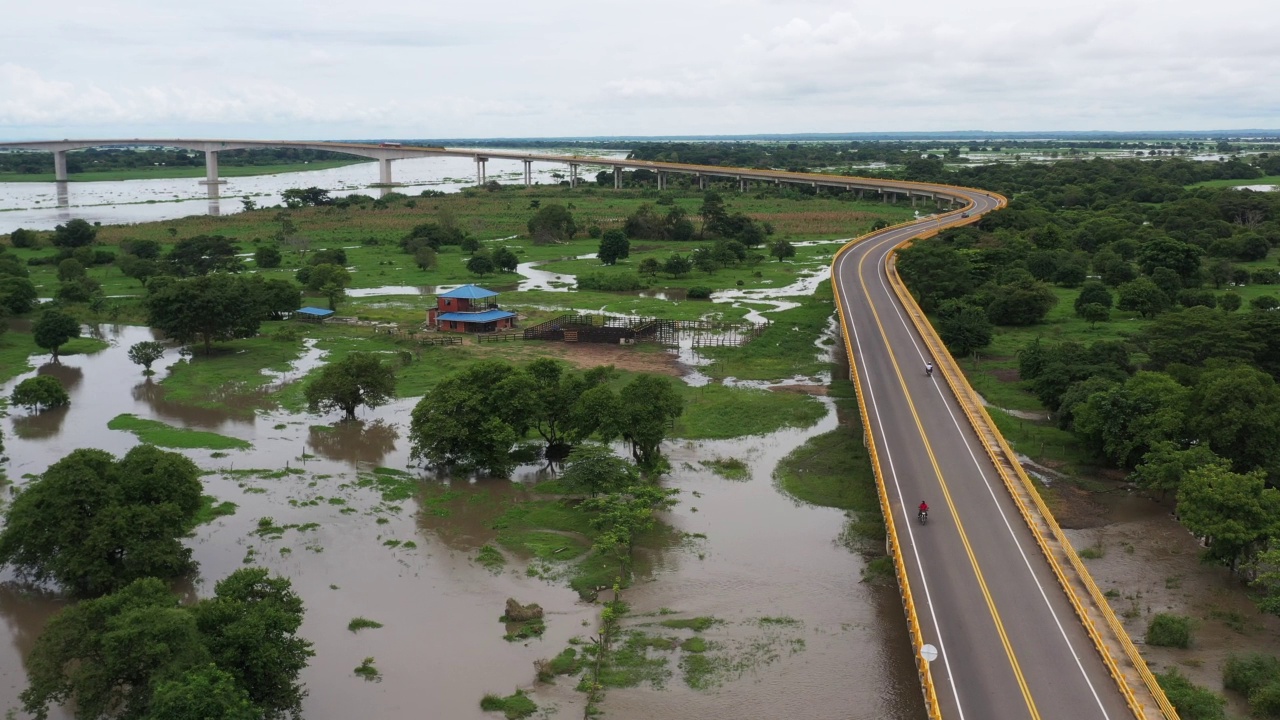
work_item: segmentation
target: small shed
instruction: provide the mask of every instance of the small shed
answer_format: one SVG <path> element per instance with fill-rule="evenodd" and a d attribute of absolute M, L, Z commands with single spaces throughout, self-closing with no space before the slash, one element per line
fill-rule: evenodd
<path fill-rule="evenodd" d="M 322 322 L 335 314 L 335 311 L 323 308 L 305 307 L 295 311 L 294 316 L 296 319 L 310 322 Z"/>

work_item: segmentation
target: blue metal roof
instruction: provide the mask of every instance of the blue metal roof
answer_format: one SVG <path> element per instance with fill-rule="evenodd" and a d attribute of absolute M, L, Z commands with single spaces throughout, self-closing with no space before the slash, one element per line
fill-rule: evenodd
<path fill-rule="evenodd" d="M 297 314 L 320 318 L 326 318 L 335 314 L 333 310 L 311 307 L 305 307 L 297 310 Z"/>
<path fill-rule="evenodd" d="M 445 293 L 438 295 L 438 297 L 451 298 L 480 299 L 498 296 L 498 293 L 489 290 L 472 284 L 467 284 Z"/>
<path fill-rule="evenodd" d="M 515 317 L 516 313 L 500 310 L 490 310 L 483 312 L 452 312 L 440 314 L 437 318 L 442 321 L 457 321 L 475 323 L 485 323 L 507 318 Z"/>

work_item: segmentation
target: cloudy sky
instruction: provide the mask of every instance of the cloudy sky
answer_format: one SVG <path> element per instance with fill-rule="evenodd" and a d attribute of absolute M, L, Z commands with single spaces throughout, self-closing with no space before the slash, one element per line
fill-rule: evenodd
<path fill-rule="evenodd" d="M 1140 130 L 1280 128 L 1280 17 L 1273 0 L 1119 0 L 948 2 L 937 0 L 381 0 L 375 2 L 274 0 L 199 2 L 147 0 L 13 1 L 0 12 L 0 138 L 125 137 L 233 137 L 294 139 L 512 137 L 970 130 Z"/>

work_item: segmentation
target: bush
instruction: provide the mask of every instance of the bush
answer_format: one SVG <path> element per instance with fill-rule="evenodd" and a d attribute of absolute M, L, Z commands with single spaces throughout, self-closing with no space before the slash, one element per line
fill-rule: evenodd
<path fill-rule="evenodd" d="M 1182 720 L 1225 720 L 1225 698 L 1204 688 L 1197 686 L 1181 675 L 1176 668 L 1165 674 L 1157 674 L 1157 678 L 1166 695 L 1177 711 Z"/>
<path fill-rule="evenodd" d="M 713 291 L 712 289 L 704 286 L 695 286 L 689 288 L 687 292 L 687 299 L 710 299 Z"/>
<path fill-rule="evenodd" d="M 1191 619 L 1184 616 L 1162 613 L 1158 613 L 1152 618 L 1146 633 L 1146 641 L 1149 645 L 1169 647 L 1188 648 L 1191 643 Z"/>
<path fill-rule="evenodd" d="M 1228 658 L 1223 671 L 1223 684 L 1226 689 L 1238 692 L 1247 697 L 1260 688 L 1280 680 L 1280 658 L 1259 653 L 1252 653 L 1240 656 L 1233 655 Z"/>
<path fill-rule="evenodd" d="M 619 292 L 635 291 L 645 289 L 650 286 L 649 281 L 640 278 L 636 273 L 586 273 L 578 276 L 577 283 L 579 289 L 588 290 Z"/>
<path fill-rule="evenodd" d="M 1258 718 L 1280 718 L 1280 680 L 1274 680 L 1268 684 L 1257 689 L 1249 695 L 1250 714 Z"/>

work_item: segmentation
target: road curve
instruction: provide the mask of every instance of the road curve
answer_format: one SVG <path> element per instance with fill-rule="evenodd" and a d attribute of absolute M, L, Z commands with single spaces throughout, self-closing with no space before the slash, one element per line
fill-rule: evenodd
<path fill-rule="evenodd" d="M 923 371 L 928 352 L 886 278 L 886 261 L 894 247 L 930 229 L 929 221 L 943 226 L 964 220 L 954 214 L 890 229 L 849 248 L 833 263 L 833 273 L 871 427 L 925 641 L 940 649 L 931 669 L 943 717 L 974 720 L 1014 718 L 1122 719 L 1135 717 L 1099 655 L 946 382 Z M 976 216 L 996 208 L 999 202 L 981 191 L 951 190 L 972 204 L 967 213 Z M 922 499 L 931 505 L 930 521 L 923 527 L 915 521 L 915 509 Z"/>

